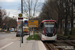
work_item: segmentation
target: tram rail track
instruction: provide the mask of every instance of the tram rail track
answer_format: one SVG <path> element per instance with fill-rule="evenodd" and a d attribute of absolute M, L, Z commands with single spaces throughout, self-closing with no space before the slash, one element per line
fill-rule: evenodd
<path fill-rule="evenodd" d="M 66 49 L 66 47 L 70 47 L 71 45 L 72 49 L 72 50 L 75 50 L 75 44 L 72 44 L 71 41 L 65 41 L 61 42 L 63 43 L 59 42 L 55 41 L 57 42 L 49 42 L 51 43 L 47 42 L 43 42 L 45 45 L 47 49 L 48 50 L 67 50 L 71 50 L 71 48 L 68 48 Z M 66 44 L 64 45 L 61 44 Z M 60 43 L 60 44 L 59 45 L 59 43 Z"/>
<path fill-rule="evenodd" d="M 47 42 L 43 42 L 47 49 L 48 50 L 75 50 L 75 40 L 70 40 L 70 39 L 59 36 L 58 39 L 60 39 L 55 42 L 52 42 L 52 43 L 48 41 L 49 42 L 45 41 Z M 70 49 L 70 47 L 71 47 L 71 48 Z"/>
<path fill-rule="evenodd" d="M 55 45 L 57 44 L 51 43 L 46 42 L 44 43 L 47 49 L 48 50 L 64 50 L 61 48 L 56 48 L 54 47 L 58 45 Z"/>
<path fill-rule="evenodd" d="M 61 37 L 63 36 L 58 36 L 58 39 L 61 40 L 62 40 L 66 43 L 75 47 L 75 39 L 74 41 L 67 38 Z"/>
<path fill-rule="evenodd" d="M 65 41 L 64 42 L 66 43 L 70 45 L 70 46 L 74 46 L 75 49 L 75 44 L 71 42 Z"/>
<path fill-rule="evenodd" d="M 45 43 L 49 50 L 54 50 L 47 42 Z"/>

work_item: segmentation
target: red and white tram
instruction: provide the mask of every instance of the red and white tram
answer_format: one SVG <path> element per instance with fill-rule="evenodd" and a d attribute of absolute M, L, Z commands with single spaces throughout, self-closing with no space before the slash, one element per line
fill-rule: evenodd
<path fill-rule="evenodd" d="M 50 41 L 56 41 L 57 37 L 56 30 L 56 21 L 54 20 L 43 20 L 40 25 L 42 31 L 43 32 L 39 33 L 39 35 L 42 41 L 47 41 L 45 40 Z"/>

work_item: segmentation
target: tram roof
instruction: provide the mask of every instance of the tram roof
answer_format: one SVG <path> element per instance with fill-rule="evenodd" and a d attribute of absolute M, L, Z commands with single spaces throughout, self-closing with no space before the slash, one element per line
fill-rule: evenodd
<path fill-rule="evenodd" d="M 42 23 L 50 21 L 52 22 L 56 22 L 56 20 L 43 20 Z"/>

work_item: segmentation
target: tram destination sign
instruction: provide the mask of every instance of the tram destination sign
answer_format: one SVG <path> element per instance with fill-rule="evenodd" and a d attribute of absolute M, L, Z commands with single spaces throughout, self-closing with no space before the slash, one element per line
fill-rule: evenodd
<path fill-rule="evenodd" d="M 38 20 L 29 20 L 28 23 L 28 27 L 38 27 Z"/>
<path fill-rule="evenodd" d="M 43 22 L 46 24 L 54 24 L 56 22 Z"/>

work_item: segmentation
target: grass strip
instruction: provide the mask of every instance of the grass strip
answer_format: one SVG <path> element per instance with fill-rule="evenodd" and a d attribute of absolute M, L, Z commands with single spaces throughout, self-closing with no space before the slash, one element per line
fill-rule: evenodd
<path fill-rule="evenodd" d="M 33 35 L 32 35 L 26 39 L 29 40 L 39 40 L 38 35 L 39 34 L 34 34 L 34 39 L 33 37 L 32 39 Z"/>

